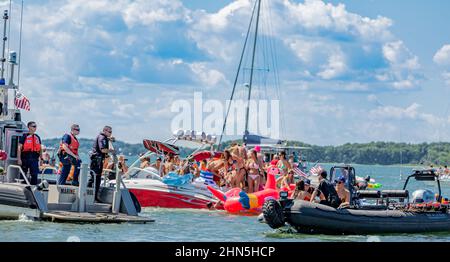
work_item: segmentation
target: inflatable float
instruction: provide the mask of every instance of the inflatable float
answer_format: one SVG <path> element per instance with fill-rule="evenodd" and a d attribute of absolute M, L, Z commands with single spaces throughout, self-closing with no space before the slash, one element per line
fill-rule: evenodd
<path fill-rule="evenodd" d="M 279 193 L 276 187 L 276 181 L 275 176 L 278 172 L 278 168 L 271 168 L 268 172 L 267 177 L 267 181 L 265 186 L 263 190 L 256 192 L 252 193 L 248 193 L 244 192 L 241 188 L 234 188 L 224 193 L 210 186 L 207 187 L 214 196 L 223 202 L 224 209 L 229 213 L 238 214 L 242 213 L 253 214 L 257 215 L 257 214 L 261 213 L 263 203 L 270 199 L 279 199 Z"/>

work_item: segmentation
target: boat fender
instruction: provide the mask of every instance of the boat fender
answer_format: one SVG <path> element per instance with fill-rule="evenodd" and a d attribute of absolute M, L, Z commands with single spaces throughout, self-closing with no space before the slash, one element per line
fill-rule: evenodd
<path fill-rule="evenodd" d="M 265 202 L 263 206 L 263 214 L 265 222 L 272 228 L 275 229 L 279 228 L 285 225 L 285 218 L 283 212 L 283 210 L 279 202 L 273 199 L 270 200 Z"/>

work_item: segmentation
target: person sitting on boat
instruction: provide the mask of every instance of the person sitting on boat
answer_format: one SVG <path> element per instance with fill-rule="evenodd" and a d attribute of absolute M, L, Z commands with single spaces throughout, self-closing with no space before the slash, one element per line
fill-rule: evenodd
<path fill-rule="evenodd" d="M 362 181 L 356 183 L 357 190 L 366 190 L 370 181 L 371 177 L 370 176 L 366 176 L 363 181 Z"/>
<path fill-rule="evenodd" d="M 43 144 L 42 147 L 42 165 L 50 165 L 50 163 L 51 157 L 46 148 Z"/>
<path fill-rule="evenodd" d="M 41 141 L 40 137 L 36 133 L 37 126 L 34 121 L 30 121 L 27 125 L 29 131 L 19 138 L 19 144 L 17 148 L 17 159 L 18 165 L 22 167 L 22 169 L 25 174 L 29 171 L 31 177 L 30 184 L 32 185 L 36 185 L 38 181 L 39 165 L 39 160 L 42 154 Z"/>
<path fill-rule="evenodd" d="M 280 176 L 277 180 L 277 185 L 279 185 L 279 188 L 284 189 L 288 189 L 289 191 L 290 185 L 295 183 L 294 176 L 294 172 L 293 170 L 289 170 L 287 174 L 283 176 Z"/>
<path fill-rule="evenodd" d="M 119 172 L 120 175 L 122 176 L 128 172 L 128 166 L 126 162 L 129 159 L 126 159 L 124 155 L 121 155 L 118 157 L 118 161 L 117 165 Z M 116 179 L 117 175 L 116 172 L 116 168 L 114 164 L 114 161 L 110 160 L 112 161 L 108 161 L 106 167 L 103 168 L 107 170 L 108 170 L 107 176 L 109 180 L 113 180 Z"/>
<path fill-rule="evenodd" d="M 350 192 L 345 186 L 346 180 L 344 176 L 340 176 L 336 181 L 336 190 L 340 200 L 341 200 L 340 208 L 341 207 L 345 207 L 349 205 L 350 203 Z"/>
<path fill-rule="evenodd" d="M 162 159 L 161 157 L 157 157 L 156 161 L 154 162 L 156 163 L 151 164 L 151 167 L 156 168 L 154 169 L 158 170 L 158 174 L 159 172 L 160 176 L 163 168 L 161 164 L 162 163 Z"/>
<path fill-rule="evenodd" d="M 296 188 L 293 195 L 293 199 L 308 201 L 310 201 L 312 197 L 312 193 L 314 192 L 314 188 L 310 186 L 310 180 L 308 179 L 300 179 L 296 184 Z"/>
<path fill-rule="evenodd" d="M 318 203 L 336 208 L 340 207 L 341 201 L 333 185 L 330 181 L 326 179 L 328 173 L 324 170 L 322 170 L 318 177 L 319 181 L 319 185 L 315 190 L 312 195 L 311 200 L 311 202 L 314 202 L 316 197 L 320 197 L 320 202 Z"/>
<path fill-rule="evenodd" d="M 150 166 L 150 157 L 144 157 L 140 159 L 141 163 L 140 164 L 140 169 L 144 169 Z"/>
<path fill-rule="evenodd" d="M 165 158 L 164 167 L 163 171 L 164 170 L 161 175 L 164 176 L 170 173 L 170 172 L 174 172 L 176 169 L 175 163 L 175 159 L 173 154 L 169 153 Z"/>
<path fill-rule="evenodd" d="M 81 160 L 78 153 L 79 147 L 79 143 L 76 137 L 80 132 L 80 128 L 78 124 L 73 124 L 71 127 L 71 132 L 68 134 L 64 134 L 60 143 L 58 154 L 59 159 L 63 166 L 62 167 L 61 174 L 58 179 L 58 185 L 65 185 L 68 176 L 73 165 L 74 167 L 74 172 L 72 182 L 73 187 L 79 185 L 78 179 L 80 171 Z"/>

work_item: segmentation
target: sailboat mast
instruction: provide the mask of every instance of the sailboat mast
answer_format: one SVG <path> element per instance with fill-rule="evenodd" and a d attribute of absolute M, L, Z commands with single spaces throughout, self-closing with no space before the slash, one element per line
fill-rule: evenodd
<path fill-rule="evenodd" d="M 250 107 L 250 103 L 252 87 L 253 82 L 254 64 L 255 60 L 256 48 L 258 32 L 259 24 L 260 12 L 261 4 L 261 0 L 258 0 L 258 7 L 256 21 L 255 32 L 253 46 L 252 60 L 251 67 L 250 78 L 248 95 L 248 99 L 246 108 L 245 129 L 245 134 L 248 134 L 249 113 Z"/>

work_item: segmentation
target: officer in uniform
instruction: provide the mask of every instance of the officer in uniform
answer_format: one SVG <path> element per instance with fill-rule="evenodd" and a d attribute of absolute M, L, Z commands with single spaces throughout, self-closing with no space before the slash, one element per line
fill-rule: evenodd
<path fill-rule="evenodd" d="M 29 131 L 19 138 L 18 152 L 17 153 L 18 165 L 20 165 L 25 174 L 29 172 L 31 177 L 30 182 L 31 185 L 36 185 L 38 181 L 39 165 L 39 160 L 42 155 L 41 138 L 35 133 L 37 128 L 36 122 L 32 121 L 27 124 Z"/>
<path fill-rule="evenodd" d="M 90 162 L 91 175 L 88 186 L 91 188 L 94 182 L 94 176 L 95 178 L 95 196 L 96 200 L 100 202 L 98 194 L 99 189 L 101 181 L 101 177 L 103 170 L 103 163 L 108 153 L 114 153 L 114 150 L 109 148 L 109 144 L 110 140 L 113 140 L 112 135 L 112 127 L 108 126 L 105 126 L 102 131 L 97 137 L 94 142 L 91 152 L 90 156 L 91 164 Z"/>
<path fill-rule="evenodd" d="M 78 124 L 73 124 L 71 127 L 71 131 L 69 134 L 65 134 L 62 139 L 60 145 L 58 156 L 62 165 L 62 169 L 61 174 L 58 180 L 58 185 L 65 185 L 68 176 L 70 172 L 72 166 L 74 166 L 74 171 L 72 183 L 73 186 L 79 186 L 78 177 L 79 177 L 81 161 L 78 154 L 79 144 L 78 140 L 76 137 L 80 132 L 80 128 Z"/>

